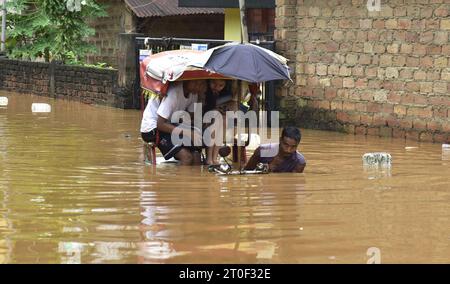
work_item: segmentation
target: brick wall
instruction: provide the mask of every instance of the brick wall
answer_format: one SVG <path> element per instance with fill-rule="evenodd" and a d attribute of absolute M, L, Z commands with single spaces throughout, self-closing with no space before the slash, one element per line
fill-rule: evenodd
<path fill-rule="evenodd" d="M 345 131 L 349 133 L 404 138 L 425 141 L 444 142 L 449 140 L 450 128 L 450 41 L 450 0 L 399 0 L 381 1 L 381 11 L 368 12 L 365 0 L 297 0 L 277 0 L 276 37 L 278 41 L 278 50 L 290 59 L 294 74 L 294 84 L 286 85 L 279 92 L 283 114 L 283 123 L 291 123 L 305 127 Z"/>
<path fill-rule="evenodd" d="M 91 27 L 95 28 L 96 32 L 94 36 L 90 37 L 88 41 L 89 42 L 97 47 L 97 53 L 88 55 L 87 58 L 87 62 L 90 63 L 104 62 L 116 68 L 118 65 L 117 59 L 118 45 L 118 35 L 121 33 L 131 33 L 135 32 L 136 26 L 136 18 L 129 8 L 127 8 L 123 0 L 98 0 L 97 2 L 106 6 L 108 15 L 107 17 L 98 18 L 94 21 L 89 22 Z"/>
<path fill-rule="evenodd" d="M 129 108 L 131 103 L 131 96 L 121 89 L 117 87 L 117 70 L 111 70 L 52 64 L 5 59 L 0 59 L 0 90 L 8 90 L 20 93 L 27 93 L 46 96 L 76 100 L 86 103 L 106 105 L 116 107 L 125 108 Z"/>

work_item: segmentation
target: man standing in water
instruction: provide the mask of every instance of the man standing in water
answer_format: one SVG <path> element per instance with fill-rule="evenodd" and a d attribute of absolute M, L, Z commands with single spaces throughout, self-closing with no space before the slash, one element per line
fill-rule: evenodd
<path fill-rule="evenodd" d="M 301 133 L 298 128 L 289 126 L 283 129 L 279 143 L 264 144 L 257 148 L 247 164 L 244 170 L 254 170 L 258 163 L 264 163 L 269 165 L 269 170 L 272 172 L 293 172 L 302 173 L 306 165 L 305 157 L 301 153 L 297 151 L 297 148 L 300 143 L 301 137 Z"/>
<path fill-rule="evenodd" d="M 171 138 L 172 132 L 177 131 L 177 124 L 172 124 L 171 119 L 173 114 L 178 111 L 183 111 L 187 110 L 190 114 L 194 112 L 194 105 L 198 100 L 198 95 L 202 95 L 206 92 L 207 86 L 206 80 L 189 80 L 191 81 L 178 82 L 172 83 L 168 90 L 167 94 L 161 102 L 157 110 L 157 118 L 156 125 L 160 135 L 160 139 L 158 147 L 166 160 L 168 160 L 173 157 L 180 161 L 181 165 L 201 165 L 201 158 L 200 154 L 201 148 L 179 144 L 175 145 L 174 144 Z M 201 131 L 199 132 L 193 131 L 184 131 L 183 134 L 193 142 L 196 141 L 202 141 Z M 190 143 L 196 145 L 199 143 Z M 191 128 L 191 126 L 186 127 Z"/>

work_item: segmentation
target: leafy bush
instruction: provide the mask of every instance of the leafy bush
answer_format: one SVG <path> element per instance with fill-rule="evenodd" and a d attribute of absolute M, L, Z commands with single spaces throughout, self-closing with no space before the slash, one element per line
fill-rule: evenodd
<path fill-rule="evenodd" d="M 65 63 L 74 62 L 81 62 L 87 53 L 93 53 L 97 50 L 94 45 L 87 43 L 87 38 L 95 34 L 95 30 L 88 25 L 87 22 L 98 17 L 108 16 L 104 7 L 98 4 L 93 0 L 16 0 L 8 3 L 8 14 L 7 18 L 8 38 L 7 48 L 11 57 L 22 59 L 29 59 L 44 58 L 46 62 L 53 60 L 61 61 Z"/>

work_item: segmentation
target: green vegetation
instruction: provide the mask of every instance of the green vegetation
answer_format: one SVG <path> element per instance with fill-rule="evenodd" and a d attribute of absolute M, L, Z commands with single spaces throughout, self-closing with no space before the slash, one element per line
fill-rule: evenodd
<path fill-rule="evenodd" d="M 84 65 L 85 55 L 96 52 L 95 46 L 86 42 L 87 38 L 95 34 L 95 30 L 88 25 L 88 21 L 107 15 L 104 7 L 98 4 L 93 0 L 16 0 L 8 3 L 8 13 L 7 20 L 8 38 L 7 47 L 9 56 L 13 58 L 34 60 L 38 58 L 44 58 L 46 62 L 53 60 L 57 60 L 69 64 Z"/>

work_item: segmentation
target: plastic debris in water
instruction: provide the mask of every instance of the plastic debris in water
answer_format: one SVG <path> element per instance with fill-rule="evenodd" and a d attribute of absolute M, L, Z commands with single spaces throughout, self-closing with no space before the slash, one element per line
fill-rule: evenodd
<path fill-rule="evenodd" d="M 364 154 L 362 158 L 363 160 L 363 164 L 366 165 L 390 165 L 392 161 L 392 158 L 390 154 L 388 153 L 380 152 L 376 152 L 378 153 L 368 153 Z"/>
<path fill-rule="evenodd" d="M 6 97 L 0 97 L 0 107 L 3 107 L 8 105 L 8 98 Z"/>
<path fill-rule="evenodd" d="M 33 103 L 31 108 L 33 113 L 38 112 L 51 112 L 51 106 L 49 104 L 43 103 Z"/>
<path fill-rule="evenodd" d="M 442 160 L 449 161 L 450 159 L 450 144 L 442 144 Z"/>
<path fill-rule="evenodd" d="M 418 149 L 418 147 L 407 146 L 406 148 L 405 146 L 405 150 L 409 150 Z"/>

